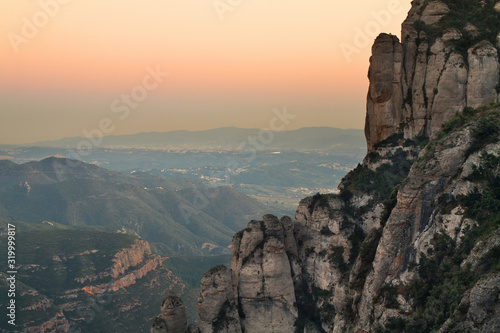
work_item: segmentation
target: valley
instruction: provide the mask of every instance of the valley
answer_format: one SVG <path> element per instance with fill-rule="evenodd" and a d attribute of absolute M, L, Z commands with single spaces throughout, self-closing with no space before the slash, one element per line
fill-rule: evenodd
<path fill-rule="evenodd" d="M 186 178 L 195 180 L 207 186 L 228 186 L 257 200 L 271 211 L 277 211 L 286 215 L 293 215 L 299 200 L 304 197 L 318 192 L 323 193 L 335 192 L 337 186 L 345 174 L 360 162 L 367 150 L 361 139 L 363 135 L 361 131 L 350 130 L 345 137 L 339 138 L 335 128 L 318 132 L 306 131 L 302 134 L 287 133 L 285 138 L 260 150 L 240 151 L 231 143 L 235 140 L 243 140 L 248 130 L 233 135 L 228 139 L 218 139 L 212 144 L 201 142 L 208 139 L 204 135 L 185 149 L 180 143 L 177 147 L 166 148 L 170 145 L 164 141 L 164 147 L 152 147 L 152 142 L 145 147 L 123 146 L 131 139 L 123 139 L 123 145 L 119 145 L 96 148 L 86 156 L 79 156 L 81 161 L 107 169 L 129 174 L 139 178 L 153 176 L 169 179 Z M 0 146 L 0 154 L 14 162 L 21 163 L 40 160 L 49 156 L 67 157 L 69 150 L 59 147 L 14 147 Z M 222 133 L 215 131 L 209 136 L 215 140 L 217 132 L 223 138 L 225 129 L 221 129 Z M 182 138 L 189 141 L 195 139 Z"/>
<path fill-rule="evenodd" d="M 197 304 L 200 291 L 199 281 L 210 267 L 230 264 L 232 236 L 251 221 L 271 211 L 292 217 L 300 198 L 317 192 L 331 193 L 349 169 L 357 164 L 366 149 L 362 145 L 350 148 L 344 144 L 324 149 L 291 149 L 290 144 L 254 152 L 250 155 L 228 147 L 201 147 L 198 142 L 195 148 L 98 147 L 82 160 L 66 159 L 67 148 L 57 147 L 0 146 L 0 200 L 0 234 L 6 234 L 8 222 L 15 224 L 19 234 L 19 308 L 23 314 L 18 323 L 27 332 L 47 331 L 68 332 L 133 332 L 146 331 L 156 313 L 156 306 L 172 291 L 184 298 L 188 320 L 195 321 L 198 315 Z M 319 139 L 308 132 L 309 139 L 316 143 Z M 8 285 L 1 284 L 0 293 Z"/>

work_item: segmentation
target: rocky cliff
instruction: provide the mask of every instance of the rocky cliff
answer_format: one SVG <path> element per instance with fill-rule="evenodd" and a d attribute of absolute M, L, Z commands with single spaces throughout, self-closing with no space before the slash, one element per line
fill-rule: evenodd
<path fill-rule="evenodd" d="M 87 294 L 96 295 L 104 294 L 108 292 L 115 292 L 121 289 L 124 289 L 136 283 L 137 280 L 145 276 L 150 272 L 161 266 L 163 261 L 161 257 L 156 255 L 152 255 L 149 243 L 144 240 L 137 240 L 130 248 L 126 248 L 116 253 L 113 259 L 113 264 L 108 270 L 93 276 L 87 276 L 77 279 L 79 282 L 85 284 L 86 281 L 93 281 L 108 277 L 114 278 L 111 282 L 92 285 L 87 285 L 82 288 Z"/>
<path fill-rule="evenodd" d="M 161 309 L 161 315 L 155 319 L 154 323 L 151 329 L 151 333 L 160 333 L 165 331 L 170 332 L 185 332 L 188 328 L 186 313 L 184 304 L 182 300 L 174 294 L 171 292 L 163 302 Z"/>
<path fill-rule="evenodd" d="M 500 18 L 494 1 L 462 1 L 414 1 L 407 20 L 403 24 L 403 43 L 394 36 L 382 34 L 375 41 L 369 74 L 370 86 L 368 95 L 366 132 L 368 153 L 362 164 L 348 174 L 339 185 L 340 195 L 316 195 L 300 201 L 294 220 L 266 215 L 262 221 L 252 221 L 232 239 L 233 260 L 230 268 L 217 267 L 207 272 L 202 281 L 198 307 L 200 318 L 196 326 L 184 326 L 179 330 L 158 329 L 155 333 L 174 332 L 332 332 L 336 333 L 431 332 L 500 332 L 500 127 L 500 104 L 489 104 L 498 102 L 499 63 L 496 41 L 500 26 Z"/>
<path fill-rule="evenodd" d="M 381 34 L 374 43 L 369 74 L 370 84 L 368 96 L 366 124 L 365 129 L 369 151 L 374 151 L 376 143 L 381 141 L 396 133 L 404 132 L 404 137 L 412 139 L 422 135 L 434 136 L 444 123 L 457 112 L 467 106 L 476 107 L 499 101 L 499 73 L 498 50 L 500 39 L 496 12 L 492 1 L 420 1 L 413 1 L 409 16 L 402 26 L 402 42 L 396 36 Z"/>

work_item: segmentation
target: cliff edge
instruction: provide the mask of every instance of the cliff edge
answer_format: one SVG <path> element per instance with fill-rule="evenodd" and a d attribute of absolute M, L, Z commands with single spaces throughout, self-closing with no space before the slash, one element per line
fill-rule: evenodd
<path fill-rule="evenodd" d="M 376 40 L 373 46 L 369 74 L 370 84 L 367 101 L 367 112 L 365 130 L 369 151 L 374 151 L 376 144 L 396 133 L 403 133 L 405 138 L 413 139 L 421 135 L 434 136 L 448 119 L 466 107 L 478 107 L 499 101 L 499 75 L 498 48 L 500 44 L 500 38 L 498 26 L 498 11 L 500 4 L 493 1 L 420 1 L 413 1 L 408 17 L 402 25 L 402 43 L 396 36 L 381 34 Z"/>
<path fill-rule="evenodd" d="M 451 1 L 413 1 L 409 16 L 403 24 L 402 43 L 395 36 L 383 34 L 375 40 L 369 73 L 370 83 L 367 105 L 366 130 L 368 153 L 362 164 L 348 174 L 339 185 L 340 194 L 317 195 L 301 200 L 293 220 L 267 215 L 260 221 L 253 221 L 233 238 L 233 260 L 230 268 L 217 267 L 207 272 L 202 281 L 199 302 L 200 321 L 181 332 L 309 332 L 357 333 L 412 332 L 500 332 L 500 124 L 498 43 L 500 28 L 500 4 L 493 1 Z M 164 328 L 154 333 L 174 332 Z"/>

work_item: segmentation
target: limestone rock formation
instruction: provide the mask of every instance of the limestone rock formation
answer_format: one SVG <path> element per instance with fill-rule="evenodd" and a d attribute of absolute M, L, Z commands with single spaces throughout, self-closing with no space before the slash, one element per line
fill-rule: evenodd
<path fill-rule="evenodd" d="M 182 333 L 187 332 L 188 327 L 186 313 L 183 301 L 177 296 L 172 293 L 167 296 L 163 302 L 161 309 L 161 314 L 155 320 L 151 329 L 151 333 Z"/>
<path fill-rule="evenodd" d="M 437 23 L 441 20 L 442 17 L 450 11 L 449 7 L 444 3 L 440 1 L 431 1 L 425 8 L 422 14 L 421 20 L 425 23 L 425 24 L 430 25 Z"/>
<path fill-rule="evenodd" d="M 382 141 L 381 138 L 386 138 L 397 132 L 399 128 L 399 123 L 395 120 L 402 120 L 402 116 L 403 93 L 401 85 L 402 80 L 403 48 L 396 36 L 382 34 L 377 38 L 373 47 L 373 54 L 370 60 L 371 65 L 369 73 L 370 85 L 368 96 L 367 108 L 371 111 L 367 113 L 366 122 L 366 135 L 369 146 L 374 146 L 376 142 Z"/>
<path fill-rule="evenodd" d="M 370 154 L 361 165 L 343 179 L 341 195 L 317 195 L 300 201 L 294 220 L 266 215 L 262 221 L 251 221 L 247 228 L 234 236 L 232 269 L 220 266 L 209 271 L 202 279 L 197 332 L 333 332 L 421 332 L 496 332 L 499 327 L 500 292 L 498 258 L 500 251 L 500 215 L 494 194 L 500 190 L 497 183 L 500 172 L 500 108 L 493 109 L 472 115 L 456 128 L 444 129 L 445 133 L 422 150 L 420 142 L 396 141 L 379 146 L 375 154 Z M 479 138 L 482 126 L 491 121 L 494 136 Z M 399 183 L 392 192 L 386 192 L 395 183 Z M 480 204 L 486 215 L 477 211 Z M 444 298 L 434 298 L 442 293 Z"/>
<path fill-rule="evenodd" d="M 293 329 L 297 315 L 295 294 L 292 276 L 292 267 L 288 254 L 285 239 L 291 235 L 285 229 L 288 223 L 288 231 L 291 224 L 290 219 L 285 219 L 281 222 L 275 217 L 271 215 L 265 215 L 262 221 L 251 221 L 246 230 L 236 235 L 233 239 L 233 260 L 231 266 L 236 275 L 239 301 L 239 306 L 244 316 L 241 321 L 244 331 L 257 332 L 267 330 L 271 332 L 289 332 Z"/>
<path fill-rule="evenodd" d="M 496 39 L 491 41 L 481 40 L 475 45 L 470 45 L 464 53 L 465 38 L 477 39 L 482 35 L 480 30 L 469 22 L 461 31 L 454 27 L 447 27 L 445 23 L 441 24 L 441 20 L 451 11 L 448 5 L 440 1 L 424 2 L 415 0 L 407 20 L 403 23 L 402 43 L 396 37 L 383 34 L 375 41 L 369 74 L 370 84 L 367 106 L 366 133 L 369 152 L 374 151 L 376 143 L 384 140 L 393 134 L 400 131 L 404 132 L 405 138 L 413 139 L 421 135 L 433 136 L 450 117 L 467 106 L 474 107 L 498 102 L 499 71 L 498 52 L 494 46 Z"/>
<path fill-rule="evenodd" d="M 472 107 L 476 107 L 493 103 L 498 101 L 498 93 L 496 89 L 499 82 L 499 72 L 500 68 L 498 60 L 498 51 L 489 41 L 482 41 L 468 50 L 469 68 L 469 74 L 467 88 L 467 97 L 468 105 Z"/>
<path fill-rule="evenodd" d="M 200 318 L 198 324 L 199 333 L 226 332 L 242 333 L 241 327 L 237 304 L 238 304 L 236 280 L 233 272 L 229 270 L 224 266 L 216 266 L 206 273 L 201 282 L 201 293 L 198 302 L 198 309 Z"/>
<path fill-rule="evenodd" d="M 202 332 L 312 332 L 316 333 L 477 332 L 500 332 L 500 264 L 500 104 L 487 105 L 498 102 L 499 71 L 498 52 L 491 39 L 477 40 L 485 36 L 497 36 L 500 26 L 491 31 L 478 22 L 473 32 L 468 21 L 457 27 L 447 21 L 448 15 L 458 16 L 457 7 L 450 1 L 413 1 L 409 15 L 402 27 L 403 43 L 394 36 L 383 34 L 376 39 L 370 63 L 366 126 L 368 154 L 361 164 L 344 178 L 339 186 L 340 194 L 315 195 L 300 202 L 293 220 L 287 217 L 264 216 L 262 221 L 253 221 L 233 238 L 231 268 L 217 267 L 208 272 L 202 280 L 197 331 Z M 473 11 L 497 15 L 492 1 L 476 1 Z"/>

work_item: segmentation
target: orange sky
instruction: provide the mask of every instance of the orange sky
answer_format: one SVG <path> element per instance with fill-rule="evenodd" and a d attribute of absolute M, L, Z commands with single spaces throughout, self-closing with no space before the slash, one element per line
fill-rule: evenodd
<path fill-rule="evenodd" d="M 379 32 L 390 32 L 399 35 L 401 23 L 410 7 L 410 0 L 358 0 L 354 2 L 326 0 L 241 0 L 239 5 L 230 8 L 227 0 L 39 0 L 3 0 L 0 13 L 0 60 L 0 143 L 22 143 L 82 135 L 82 130 L 95 128 L 103 117 L 112 119 L 116 126 L 112 134 L 183 129 L 196 130 L 227 126 L 250 127 L 267 127 L 274 107 L 286 106 L 297 116 L 287 129 L 309 126 L 329 126 L 345 128 L 363 128 L 368 65 L 371 43 Z M 169 74 L 124 120 L 118 119 L 110 107 L 113 101 L 142 83 L 148 68 L 158 67 Z M 341 49 L 347 46 L 357 52 L 348 58 Z M 216 12 L 215 3 L 228 11 Z M 362 38 L 357 31 L 366 31 Z"/>

